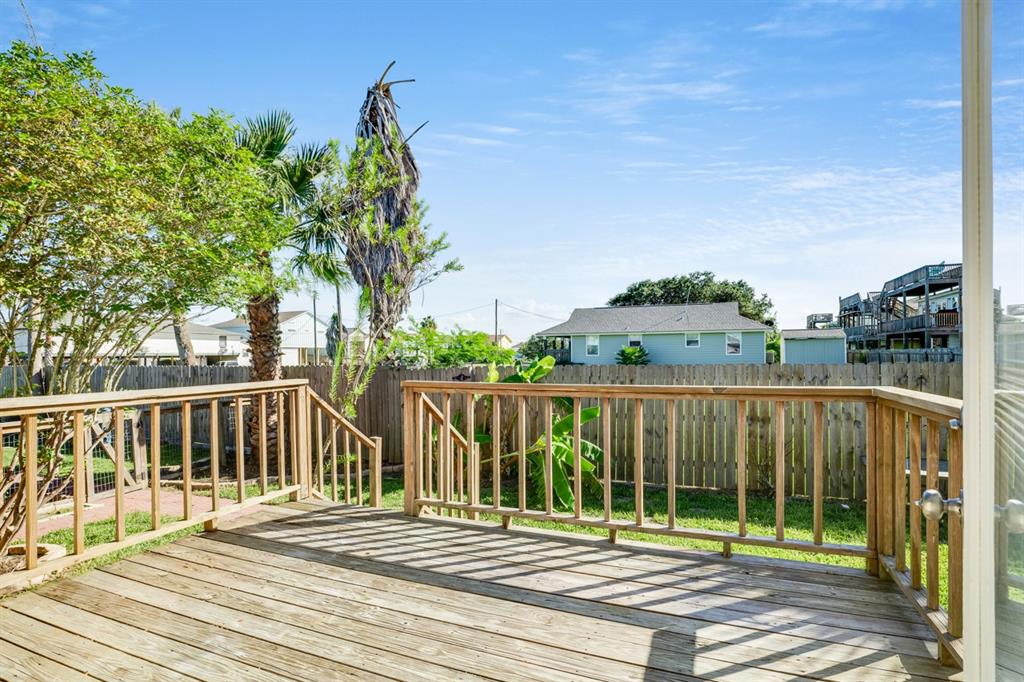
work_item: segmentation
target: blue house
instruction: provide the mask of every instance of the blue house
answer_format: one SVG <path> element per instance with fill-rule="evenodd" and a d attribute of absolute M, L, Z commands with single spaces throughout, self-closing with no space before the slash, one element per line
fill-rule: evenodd
<path fill-rule="evenodd" d="M 847 360 L 847 340 L 845 330 L 840 328 L 830 328 L 828 329 L 810 329 L 782 330 L 781 335 L 781 362 L 788 364 L 844 364 Z"/>
<path fill-rule="evenodd" d="M 552 348 L 568 348 L 566 360 L 576 364 L 616 364 L 616 355 L 624 346 L 642 346 L 647 350 L 652 364 L 689 364 L 762 363 L 766 361 L 766 336 L 771 327 L 739 315 L 737 302 L 681 305 L 621 306 L 575 309 L 567 321 L 537 334 Z"/>

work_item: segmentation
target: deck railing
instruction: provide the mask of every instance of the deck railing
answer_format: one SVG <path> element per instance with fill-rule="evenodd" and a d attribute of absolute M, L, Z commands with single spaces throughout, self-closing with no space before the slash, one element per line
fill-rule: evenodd
<path fill-rule="evenodd" d="M 864 558 L 868 573 L 892 577 L 937 633 L 944 656 L 958 661 L 962 605 L 960 519 L 948 519 L 948 589 L 945 603 L 939 603 L 939 522 L 930 520 L 922 537 L 920 509 L 910 503 L 921 497 L 923 476 L 927 487 L 938 490 L 940 459 L 946 463 L 949 491 L 958 491 L 961 479 L 959 432 L 948 424 L 961 413 L 958 400 L 896 388 L 853 387 L 570 385 L 407 381 L 402 384 L 404 413 L 405 513 L 416 516 L 428 508 L 438 513 L 489 514 L 499 517 L 506 528 L 515 517 L 606 529 L 613 543 L 620 531 L 680 537 L 721 543 L 723 555 L 731 556 L 733 545 L 749 545 Z M 718 453 L 724 467 L 735 469 L 722 480 L 735 482 L 737 513 L 736 532 L 692 527 L 694 520 L 681 518 L 677 508 L 677 471 L 686 453 L 687 402 L 725 402 L 735 404 L 736 434 L 731 450 Z M 825 439 L 834 403 L 863 405 L 865 419 L 867 487 L 864 544 L 825 543 Z M 645 485 L 633 484 L 635 518 L 613 518 L 612 467 L 604 465 L 613 456 L 633 456 L 633 481 L 644 481 L 644 439 L 662 443 L 667 498 L 666 523 L 656 523 L 644 514 Z M 774 535 L 755 535 L 748 531 L 747 501 L 748 449 L 755 438 L 765 436 L 774 460 Z M 800 455 L 808 460 L 800 464 L 813 470 L 811 539 L 798 538 L 786 527 L 787 461 Z M 599 516 L 583 514 L 583 405 L 600 408 L 597 444 L 605 454 L 597 465 L 603 487 L 602 512 Z M 572 421 L 571 510 L 558 511 L 553 488 L 556 417 Z M 614 452 L 609 405 L 612 400 L 631 401 L 635 419 L 626 438 L 614 433 L 615 445 L 630 444 L 632 453 Z M 812 411 L 805 454 L 787 446 L 787 412 L 806 406 Z M 539 464 L 543 470 L 543 492 L 532 504 L 526 489 L 531 467 Z M 511 505 L 502 502 L 503 476 L 515 474 L 517 498 Z M 663 402 L 665 420 L 653 431 L 643 412 Z M 527 410 L 541 411 L 541 433 L 528 433 Z M 770 414 L 771 428 L 752 431 L 754 412 Z M 491 503 L 481 503 L 481 485 L 490 477 Z M 479 439 L 488 441 L 489 462 L 482 462 Z M 922 584 L 922 552 L 928 577 Z M 543 455 L 527 459 L 528 447 Z"/>
<path fill-rule="evenodd" d="M 0 424 L 4 433 L 14 436 L 14 442 L 3 444 L 12 455 L 0 501 L 4 509 L 18 508 L 25 518 L 23 534 L 25 569 L 0 576 L 0 593 L 28 585 L 42 576 L 77 563 L 201 523 L 211 530 L 219 518 L 287 494 L 292 500 L 317 496 L 338 499 L 338 439 L 343 440 L 344 498 L 347 503 L 380 505 L 380 440 L 369 438 L 309 389 L 307 379 L 142 390 L 0 399 Z M 116 483 L 113 499 L 114 541 L 86 547 L 87 437 L 90 433 L 101 440 L 110 437 L 109 449 Z M 134 439 L 148 442 L 137 478 L 149 491 L 149 530 L 132 534 L 127 533 L 125 426 L 133 423 L 129 412 L 148 426 L 134 434 Z M 39 561 L 39 523 L 43 506 L 57 498 L 71 498 L 72 546 L 68 556 L 43 563 Z M 161 446 L 168 440 L 162 431 L 164 411 L 180 413 L 180 462 L 180 478 L 164 479 Z M 201 487 L 210 489 L 209 510 L 194 514 L 195 494 Z M 233 423 L 233 438 L 228 439 L 219 422 L 225 401 L 233 408 L 226 413 Z M 194 414 L 207 411 L 208 434 L 193 433 Z M 182 490 L 171 509 L 163 484 L 173 484 Z M 193 463 L 193 455 L 200 438 L 209 458 Z M 370 475 L 369 498 L 363 497 L 363 460 Z M 229 471 L 233 474 L 226 493 L 220 477 Z M 350 485 L 350 464 L 356 465 L 354 488 Z M 194 470 L 205 471 L 204 481 L 195 481 Z M 270 469 L 274 469 L 275 487 L 270 486 Z M 165 524 L 164 516 L 178 517 Z M 249 494 L 254 481 L 257 494 Z M 108 431 L 94 430 L 105 424 Z"/>

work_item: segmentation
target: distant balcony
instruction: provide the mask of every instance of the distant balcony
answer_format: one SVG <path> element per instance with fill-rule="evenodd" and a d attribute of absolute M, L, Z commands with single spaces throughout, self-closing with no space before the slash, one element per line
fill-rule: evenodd
<path fill-rule="evenodd" d="M 938 280 L 942 281 L 957 280 L 962 276 L 962 264 L 949 264 L 927 265 L 886 282 L 882 291 L 889 292 L 898 291 L 929 280 Z"/>
<path fill-rule="evenodd" d="M 916 315 L 905 318 L 880 322 L 879 328 L 882 333 L 897 333 L 929 329 L 936 330 L 948 330 L 957 328 L 960 323 L 959 311 L 951 310 Z"/>

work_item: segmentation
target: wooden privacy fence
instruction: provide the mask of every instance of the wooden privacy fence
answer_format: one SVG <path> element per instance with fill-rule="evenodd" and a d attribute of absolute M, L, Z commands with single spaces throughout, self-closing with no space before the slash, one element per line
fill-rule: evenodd
<path fill-rule="evenodd" d="M 733 545 L 756 545 L 814 553 L 864 557 L 869 574 L 885 570 L 936 632 L 945 658 L 962 662 L 962 529 L 958 514 L 948 518 L 947 599 L 939 603 L 940 553 L 939 517 L 929 518 L 922 536 L 922 511 L 912 503 L 922 497 L 922 481 L 931 490 L 938 489 L 940 460 L 945 458 L 950 487 L 958 491 L 962 478 L 959 429 L 961 401 L 898 388 L 874 387 L 810 387 L 602 385 L 408 381 L 402 383 L 405 513 L 416 516 L 426 508 L 475 516 L 484 512 L 500 516 L 505 527 L 515 517 L 607 529 L 612 542 L 619 530 L 720 542 L 727 557 Z M 675 500 L 687 467 L 686 452 L 694 422 L 686 423 L 695 403 L 711 404 L 709 413 L 730 418 L 737 436 L 717 452 L 716 475 L 736 482 L 737 528 L 729 531 L 700 529 L 698 518 L 680 518 Z M 855 405 L 864 416 L 855 429 L 865 448 L 866 527 L 864 544 L 825 543 L 824 508 L 830 464 L 825 455 L 829 432 L 826 415 L 837 405 Z M 634 421 L 622 427 L 631 432 L 622 440 L 633 449 L 632 481 L 647 481 L 651 445 L 667 486 L 666 523 L 654 522 L 645 511 L 645 485 L 633 485 L 634 518 L 613 518 L 612 485 L 615 471 L 598 457 L 585 456 L 584 409 L 596 405 L 600 412 L 592 439 L 606 453 L 620 435 L 611 419 L 613 401 L 630 403 Z M 767 482 L 774 491 L 774 535 L 761 536 L 748 533 L 747 500 L 754 464 L 748 436 L 751 415 L 763 409 L 769 472 Z M 810 470 L 813 539 L 800 539 L 787 532 L 786 501 L 796 483 L 792 470 Z M 795 454 L 789 446 L 790 413 L 809 414 L 806 447 Z M 584 481 L 588 469 L 601 480 L 600 516 L 587 516 Z M 561 510 L 555 490 L 557 480 L 572 481 L 571 510 Z M 518 416 L 511 440 L 503 435 L 504 406 L 510 406 Z M 542 419 L 538 427 L 525 418 L 528 400 L 537 403 Z M 462 410 L 465 425 L 478 424 L 477 414 L 487 414 L 483 429 L 461 428 L 455 409 Z M 645 417 L 660 406 L 665 419 L 654 427 Z M 571 447 L 571 464 L 563 451 L 556 460 L 555 447 Z M 515 496 L 502 498 L 503 486 L 514 487 Z M 568 446 L 555 431 L 573 434 Z M 481 443 L 491 463 L 483 461 Z M 927 578 L 922 580 L 922 554 Z M 537 495 L 538 469 L 542 491 Z"/>
<path fill-rule="evenodd" d="M 544 382 L 564 384 L 808 386 L 894 386 L 955 398 L 962 397 L 961 365 L 945 363 L 887 363 L 851 365 L 698 365 L 633 367 L 613 365 L 557 366 Z M 737 484 L 728 459 L 738 436 L 736 405 L 696 400 L 680 405 L 676 420 L 685 427 L 688 440 L 680 445 L 679 485 L 734 490 Z M 471 367 L 440 370 L 379 370 L 359 404 L 353 424 L 363 432 L 381 436 L 383 465 L 402 465 L 401 382 L 406 380 L 447 381 L 459 376 L 481 381 L 486 375 L 486 367 Z M 863 427 L 866 416 L 861 403 L 838 401 L 828 403 L 823 414 L 825 435 L 824 454 L 829 473 L 824 483 L 826 497 L 855 500 L 866 499 L 866 443 Z M 120 382 L 121 389 L 147 389 L 249 381 L 249 367 L 164 367 L 129 367 Z M 752 406 L 747 415 L 746 439 L 750 460 L 748 489 L 769 491 L 774 468 L 771 452 L 773 402 Z M 785 413 L 786 471 L 794 495 L 810 495 L 813 483 L 810 470 L 801 463 L 806 461 L 813 415 L 805 404 L 795 404 Z M 611 447 L 612 474 L 616 480 L 631 481 L 635 468 L 631 426 L 635 419 L 635 404 L 628 400 L 612 400 L 608 408 L 613 436 Z M 665 485 L 667 473 L 658 457 L 666 415 L 664 404 L 656 403 L 644 408 L 644 472 L 647 483 Z M 307 379 L 313 392 L 327 397 L 331 370 L 325 366 L 284 367 L 285 379 Z M 540 427 L 543 418 L 539 404 L 529 400 L 525 417 L 531 430 Z M 164 431 L 174 435 L 181 430 L 174 414 L 165 416 Z M 519 415 L 510 407 L 503 407 L 506 432 Z M 584 425 L 584 437 L 592 436 L 597 424 Z M 196 429 L 205 430 L 205 417 L 199 414 Z M 464 418 L 461 406 L 454 407 L 457 418 Z M 101 386 L 102 373 L 98 371 L 93 382 Z"/>

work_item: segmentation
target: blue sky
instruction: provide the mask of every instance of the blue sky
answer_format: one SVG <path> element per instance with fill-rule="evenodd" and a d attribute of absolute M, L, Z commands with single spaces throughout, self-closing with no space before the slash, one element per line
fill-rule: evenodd
<path fill-rule="evenodd" d="M 835 310 L 838 297 L 871 288 L 920 264 L 960 259 L 960 121 L 959 2 L 513 3 L 219 3 L 102 1 L 77 3 L 26 0 L 42 44 L 53 51 L 93 50 L 109 78 L 168 108 L 220 108 L 242 118 L 280 107 L 293 112 L 303 140 L 350 140 L 365 90 L 391 59 L 399 61 L 391 76 L 418 81 L 394 89 L 406 132 L 429 120 L 412 144 L 423 174 L 421 192 L 434 228 L 446 231 L 465 269 L 416 293 L 411 315 L 435 315 L 441 325 L 491 329 L 494 298 L 530 313 L 502 306 L 500 327 L 518 341 L 562 318 L 575 306 L 600 305 L 632 281 L 702 270 L 745 280 L 774 299 L 781 325 L 800 328 L 807 313 Z M 1003 254 L 996 276 L 1008 302 L 1024 301 L 1024 3 L 995 0 L 993 86 L 997 245 Z M 0 0 L 0 39 L 26 36 L 17 0 Z M 309 307 L 308 294 L 289 295 L 285 308 Z"/>

